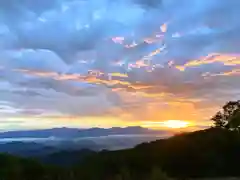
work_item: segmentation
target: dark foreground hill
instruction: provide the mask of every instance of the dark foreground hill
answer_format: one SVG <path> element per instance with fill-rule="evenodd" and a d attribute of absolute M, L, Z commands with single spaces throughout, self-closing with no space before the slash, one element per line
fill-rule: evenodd
<path fill-rule="evenodd" d="M 216 177 L 235 177 L 240 176 L 239 166 L 240 158 L 240 133 L 228 131 L 223 129 L 216 129 L 212 128 L 210 129 L 178 135 L 173 137 L 139 145 L 133 149 L 114 151 L 91 152 L 85 151 L 85 155 L 80 158 L 78 163 L 74 162 L 72 166 L 64 167 L 56 166 L 52 166 L 48 164 L 41 164 L 36 161 L 27 159 L 21 159 L 6 155 L 0 155 L 0 179 L 8 180 L 23 180 L 51 179 L 74 180 L 76 179 L 91 180 L 163 180 L 168 179 L 166 175 L 162 173 L 160 169 L 171 177 L 177 179 L 193 178 Z M 66 157 L 70 155 L 77 158 L 81 152 L 63 152 L 55 156 L 58 160 L 57 164 L 61 164 L 66 161 L 71 164 Z M 49 157 L 45 157 L 45 162 L 51 162 L 46 160 Z"/>
<path fill-rule="evenodd" d="M 239 166 L 238 165 L 240 161 L 240 136 L 238 133 L 229 131 L 222 129 L 215 129 L 213 128 L 205 130 L 179 135 L 166 139 L 158 140 L 154 142 L 142 144 L 133 149 L 113 152 L 103 152 L 98 154 L 82 163 L 82 167 L 87 170 L 92 168 L 97 172 L 104 175 L 111 173 L 113 174 L 118 173 L 119 169 L 127 169 L 134 179 L 139 179 L 150 172 L 153 168 L 160 168 L 165 172 L 172 177 L 181 178 L 213 177 L 240 176 Z"/>

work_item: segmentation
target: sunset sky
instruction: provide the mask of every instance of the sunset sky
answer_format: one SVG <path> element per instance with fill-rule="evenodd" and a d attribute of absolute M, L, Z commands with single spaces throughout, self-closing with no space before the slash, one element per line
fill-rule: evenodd
<path fill-rule="evenodd" d="M 139 126 L 154 128 L 170 128 L 172 121 L 185 123 L 192 128 L 202 128 L 211 125 L 210 118 L 226 101 L 240 99 L 240 21 L 239 0 L 36 0 L 0 0 L 0 131 L 20 129 L 33 129 L 59 127 L 73 127 L 86 128 L 90 127 Z"/>

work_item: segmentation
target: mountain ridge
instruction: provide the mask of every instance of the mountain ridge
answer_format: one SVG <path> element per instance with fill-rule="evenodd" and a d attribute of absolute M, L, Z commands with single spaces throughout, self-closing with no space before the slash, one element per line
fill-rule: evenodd
<path fill-rule="evenodd" d="M 81 137 L 95 137 L 112 135 L 116 135 L 137 134 L 163 134 L 167 133 L 167 131 L 159 130 L 153 130 L 145 128 L 138 126 L 129 126 L 127 127 L 122 127 L 102 128 L 91 128 L 87 129 L 75 128 L 69 128 L 65 127 L 57 128 L 46 129 L 32 130 L 9 131 L 0 133 L 0 139 L 3 138 L 47 138 L 52 137 L 67 138 L 71 138 L 76 137 L 74 138 Z"/>
<path fill-rule="evenodd" d="M 88 129 L 68 128 L 65 127 L 61 128 L 57 128 L 38 130 L 12 131 L 0 133 L 0 152 L 5 153 L 27 157 L 30 156 L 40 156 L 62 151 L 72 151 L 84 149 L 87 149 L 95 151 L 99 151 L 105 149 L 110 150 L 114 150 L 131 148 L 138 144 L 158 139 L 166 136 L 168 132 L 166 131 L 157 131 L 144 128 L 136 126 L 121 128 L 122 127 L 105 128 L 92 128 Z"/>

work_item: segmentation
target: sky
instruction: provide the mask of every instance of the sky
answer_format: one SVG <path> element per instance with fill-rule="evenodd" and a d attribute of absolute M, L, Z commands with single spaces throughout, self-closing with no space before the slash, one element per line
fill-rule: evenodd
<path fill-rule="evenodd" d="M 226 101 L 240 99 L 240 21 L 239 0 L 73 0 L 9 0 L 0 2 L 0 130 L 33 129 L 59 127 L 80 127 L 78 128 L 125 126 L 161 127 L 162 122 L 170 120 L 176 120 L 188 122 L 194 127 L 205 127 L 211 124 L 210 119 Z"/>

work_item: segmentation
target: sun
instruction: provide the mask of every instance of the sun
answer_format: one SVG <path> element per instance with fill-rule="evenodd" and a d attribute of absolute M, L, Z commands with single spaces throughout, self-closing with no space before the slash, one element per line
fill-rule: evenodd
<path fill-rule="evenodd" d="M 189 126 L 189 122 L 178 120 L 170 120 L 162 122 L 161 121 L 161 125 L 168 128 L 185 128 Z"/>
<path fill-rule="evenodd" d="M 181 120 L 167 120 L 165 121 L 150 121 L 142 122 L 144 123 L 140 126 L 144 127 L 156 129 L 163 128 L 167 128 L 176 129 L 187 128 L 192 126 L 190 122 L 185 121 Z"/>

